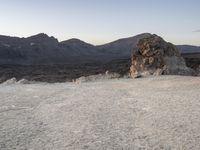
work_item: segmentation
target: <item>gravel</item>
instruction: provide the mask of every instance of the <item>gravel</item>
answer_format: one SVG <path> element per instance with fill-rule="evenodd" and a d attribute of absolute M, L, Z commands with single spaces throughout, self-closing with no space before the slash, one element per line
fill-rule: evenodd
<path fill-rule="evenodd" d="M 200 77 L 168 76 L 162 76 L 158 77 L 153 77 L 134 79 L 114 79 L 82 83 L 59 83 L 51 84 L 45 83 L 23 84 L 0 84 L 0 150 L 11 150 L 15 149 L 24 150 L 48 150 L 52 149 L 59 150 L 80 150 L 78 149 L 101 150 L 105 149 L 112 150 L 158 150 L 162 149 L 169 150 L 196 150 L 200 149 Z"/>

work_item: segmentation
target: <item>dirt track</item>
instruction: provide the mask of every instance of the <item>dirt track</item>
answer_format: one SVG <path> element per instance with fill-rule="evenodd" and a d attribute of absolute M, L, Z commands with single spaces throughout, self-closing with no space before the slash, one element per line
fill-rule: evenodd
<path fill-rule="evenodd" d="M 161 77 L 155 77 L 132 80 L 132 79 L 109 80 L 77 84 L 73 83 L 64 83 L 52 84 L 42 83 L 23 85 L 24 84 L 0 85 L 0 150 L 19 149 L 29 149 L 33 150 L 50 149 L 60 150 L 95 149 L 120 149 L 130 150 L 145 149 L 165 149 L 196 150 L 200 149 L 200 77 L 163 76 Z"/>

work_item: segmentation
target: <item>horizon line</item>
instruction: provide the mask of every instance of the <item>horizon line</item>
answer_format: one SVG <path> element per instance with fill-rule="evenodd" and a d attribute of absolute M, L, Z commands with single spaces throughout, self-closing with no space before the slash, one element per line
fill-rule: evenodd
<path fill-rule="evenodd" d="M 24 36 L 20 36 L 10 35 L 0 34 L 0 36 L 3 36 L 13 38 L 19 38 L 21 39 L 26 38 L 24 39 L 40 35 L 42 35 L 42 34 L 47 36 L 51 38 L 52 37 L 56 39 L 56 41 L 57 39 L 59 43 L 66 41 L 68 41 L 74 39 L 79 40 L 88 44 L 95 46 L 99 46 L 104 45 L 115 42 L 119 40 L 121 40 L 135 37 L 141 35 L 146 34 L 150 34 L 152 35 L 157 33 L 154 33 L 146 32 L 135 34 L 137 35 L 130 36 L 119 38 L 115 40 L 111 40 L 108 42 L 107 42 L 100 44 L 95 44 L 88 42 L 85 40 L 83 40 L 80 38 L 73 37 L 65 39 L 66 40 L 58 40 L 60 39 L 56 37 L 56 36 L 48 34 L 49 33 L 39 32 L 40 33 L 36 33 L 32 35 Z M 184 45 L 193 46 L 200 47 L 200 45 L 196 44 L 192 45 L 194 44 L 174 44 L 174 43 L 170 41 L 166 41 L 169 42 L 175 45 Z M 157 35 L 159 36 L 158 33 Z"/>

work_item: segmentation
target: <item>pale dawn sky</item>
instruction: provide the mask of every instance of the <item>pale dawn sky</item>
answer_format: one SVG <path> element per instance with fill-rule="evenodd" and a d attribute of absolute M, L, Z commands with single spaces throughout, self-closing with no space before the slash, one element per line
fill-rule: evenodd
<path fill-rule="evenodd" d="M 0 34 L 13 36 L 26 37 L 40 33 L 45 33 L 51 36 L 55 36 L 60 41 L 72 38 L 77 38 L 96 45 L 106 43 L 121 38 L 133 36 L 144 32 L 155 33 L 161 36 L 167 40 L 176 44 L 187 44 L 200 45 L 200 0 L 0 0 Z"/>

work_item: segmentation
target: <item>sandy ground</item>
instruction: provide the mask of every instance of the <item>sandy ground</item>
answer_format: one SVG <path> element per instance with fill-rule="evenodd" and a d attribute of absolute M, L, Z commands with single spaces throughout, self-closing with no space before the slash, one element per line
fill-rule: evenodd
<path fill-rule="evenodd" d="M 100 150 L 140 150 L 153 149 L 157 150 L 162 149 L 168 150 L 172 149 L 183 150 L 200 150 L 200 77 L 163 76 L 161 77 L 154 77 L 138 79 L 117 79 L 77 84 L 73 83 L 68 83 L 50 84 L 44 83 L 30 84 L 26 85 L 22 84 L 0 85 L 0 150 L 9 150 L 14 149 L 27 150 L 77 150 L 81 149 Z"/>

